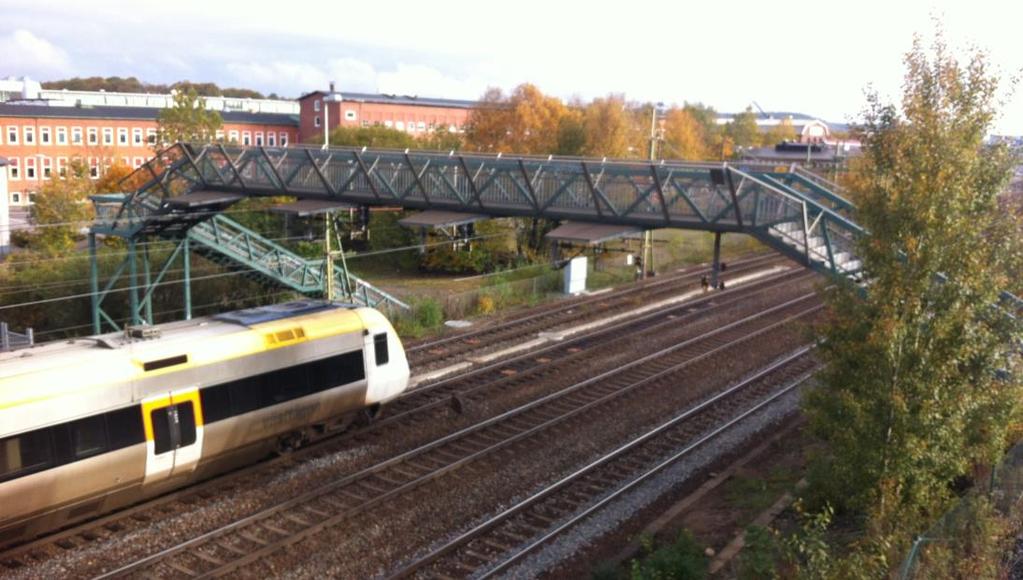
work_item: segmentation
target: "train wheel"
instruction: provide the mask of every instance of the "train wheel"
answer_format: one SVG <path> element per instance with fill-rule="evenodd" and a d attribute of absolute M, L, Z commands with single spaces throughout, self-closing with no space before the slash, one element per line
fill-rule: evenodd
<path fill-rule="evenodd" d="M 286 455 L 300 448 L 306 442 L 306 437 L 300 432 L 290 432 L 278 438 L 276 444 L 276 450 L 279 455 Z"/>

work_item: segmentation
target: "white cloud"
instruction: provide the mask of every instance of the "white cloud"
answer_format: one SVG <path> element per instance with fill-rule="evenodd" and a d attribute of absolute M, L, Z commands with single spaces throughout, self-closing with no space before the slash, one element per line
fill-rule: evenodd
<path fill-rule="evenodd" d="M 5 70 L 0 72 L 17 75 L 26 75 L 41 78 L 54 74 L 62 74 L 70 71 L 70 63 L 66 52 L 57 46 L 25 29 L 18 29 L 5 36 L 0 36 L 0 53 L 3 57 Z"/>
<path fill-rule="evenodd" d="M 298 96 L 298 94 L 320 89 L 327 89 L 329 81 L 336 81 L 338 90 L 363 91 L 376 91 L 376 72 L 370 64 L 353 58 L 339 58 L 330 60 L 325 66 L 289 61 L 274 61 L 267 64 L 252 62 L 227 64 L 226 68 L 234 78 L 234 85 L 246 87 L 258 87 L 267 92 L 275 92 L 282 95 Z"/>
<path fill-rule="evenodd" d="M 395 70 L 378 73 L 380 91 L 386 93 L 415 95 L 452 98 L 475 99 L 482 95 L 487 86 L 486 82 L 476 79 L 457 78 L 449 76 L 434 68 L 427 66 L 398 63 Z"/>

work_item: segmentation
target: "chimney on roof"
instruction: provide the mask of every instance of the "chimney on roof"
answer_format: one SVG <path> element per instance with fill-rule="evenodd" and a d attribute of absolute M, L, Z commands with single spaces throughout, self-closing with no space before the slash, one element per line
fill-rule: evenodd
<path fill-rule="evenodd" d="M 334 81 L 330 81 L 329 86 L 329 91 L 330 93 L 334 93 L 335 91 L 335 83 Z"/>

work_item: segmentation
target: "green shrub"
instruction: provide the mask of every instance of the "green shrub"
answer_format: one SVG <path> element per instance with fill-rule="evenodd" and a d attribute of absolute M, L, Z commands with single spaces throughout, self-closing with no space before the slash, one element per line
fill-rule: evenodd
<path fill-rule="evenodd" d="M 707 577 L 707 561 L 702 549 L 687 530 L 683 530 L 676 541 L 672 544 L 650 551 L 652 547 L 649 542 L 644 542 L 648 555 L 639 560 L 633 560 L 630 576 L 632 580 L 684 580 L 701 579 Z"/>

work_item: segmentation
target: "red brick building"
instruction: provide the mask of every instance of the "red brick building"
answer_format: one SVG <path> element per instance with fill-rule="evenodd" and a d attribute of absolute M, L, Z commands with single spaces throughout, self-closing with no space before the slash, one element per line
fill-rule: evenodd
<path fill-rule="evenodd" d="M 315 91 L 299 97 L 300 111 L 299 138 L 302 143 L 322 143 L 325 129 L 329 131 L 339 126 L 364 127 L 379 125 L 410 133 L 415 136 L 426 135 L 436 130 L 446 130 L 450 132 L 462 132 L 470 111 L 478 102 L 473 101 L 407 96 L 342 92 L 334 91 L 332 85 L 330 91 Z"/>
<path fill-rule="evenodd" d="M 8 159 L 8 194 L 11 207 L 25 206 L 31 203 L 35 191 L 48 179 L 63 172 L 71 159 L 80 158 L 88 165 L 93 178 L 99 178 L 105 169 L 120 161 L 132 167 L 139 167 L 152 156 L 157 130 L 157 119 L 160 109 L 140 107 L 115 107 L 111 106 L 81 107 L 0 103 L 0 156 Z M 221 111 L 224 122 L 219 138 L 245 145 L 285 146 L 297 142 L 299 122 L 295 115 Z"/>

